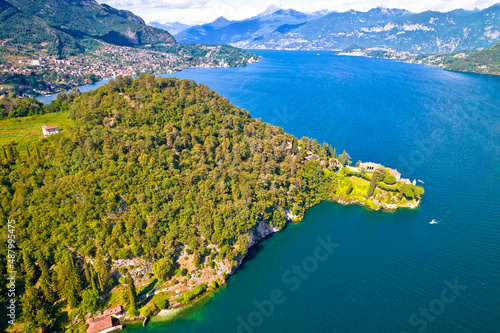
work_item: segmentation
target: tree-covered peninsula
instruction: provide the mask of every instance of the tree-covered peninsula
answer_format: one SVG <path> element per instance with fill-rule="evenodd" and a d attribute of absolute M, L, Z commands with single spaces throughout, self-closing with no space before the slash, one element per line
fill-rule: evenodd
<path fill-rule="evenodd" d="M 124 307 L 123 322 L 185 306 L 223 285 L 228 275 L 234 272 L 250 245 L 268 233 L 282 229 L 288 221 L 299 222 L 309 207 L 323 200 L 362 204 L 374 209 L 417 206 L 424 189 L 398 180 L 386 168 L 379 166 L 372 170 L 350 167 L 350 157 L 344 150 L 341 154 L 331 145 L 304 137 L 300 140 L 277 127 L 252 118 L 248 112 L 235 106 L 206 87 L 187 80 L 140 75 L 137 79 L 119 77 L 97 90 L 80 94 L 74 91 L 45 106 L 28 99 L 3 99 L 0 104 L 0 131 L 15 133 L 24 124 L 36 124 L 41 119 L 59 127 L 59 133 L 43 137 L 40 130 L 1 141 L 0 180 L 1 252 L 7 254 L 9 244 L 15 244 L 13 266 L 1 265 L 1 285 L 8 285 L 11 267 L 17 272 L 14 298 L 2 287 L 0 301 L 6 305 L 14 299 L 16 304 L 16 326 L 1 323 L 10 330 L 84 332 L 88 326 L 85 320 L 99 310 L 120 304 Z"/>

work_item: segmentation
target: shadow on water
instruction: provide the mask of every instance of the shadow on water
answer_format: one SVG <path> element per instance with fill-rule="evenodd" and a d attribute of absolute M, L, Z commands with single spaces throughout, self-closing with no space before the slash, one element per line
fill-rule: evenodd
<path fill-rule="evenodd" d="M 263 243 L 266 240 L 271 239 L 275 234 L 275 232 L 274 232 L 261 239 L 257 241 L 257 243 L 252 246 L 248 249 L 247 253 L 243 259 L 239 267 L 238 268 L 238 272 L 247 268 L 246 265 L 249 261 L 251 261 L 257 257 L 265 247 Z M 287 228 L 289 224 L 288 222 L 281 230 L 277 231 L 278 232 L 284 232 Z"/>

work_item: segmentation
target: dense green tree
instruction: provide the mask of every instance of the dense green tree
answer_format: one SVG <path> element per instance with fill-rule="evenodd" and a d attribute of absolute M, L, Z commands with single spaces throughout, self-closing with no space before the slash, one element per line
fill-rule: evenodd
<path fill-rule="evenodd" d="M 21 297 L 22 311 L 22 320 L 26 323 L 30 323 L 37 324 L 36 320 L 37 312 L 42 309 L 42 299 L 38 289 L 31 285 L 27 285 L 24 295 Z"/>
<path fill-rule="evenodd" d="M 385 176 L 384 181 L 383 179 L 384 183 L 385 183 L 390 185 L 395 184 L 397 180 L 395 176 L 391 174 L 387 174 L 389 175 Z"/>
<path fill-rule="evenodd" d="M 173 267 L 173 265 L 172 261 L 168 259 L 163 258 L 156 261 L 153 265 L 153 272 L 155 276 L 158 280 L 162 282 L 167 281 L 172 277 Z"/>
<path fill-rule="evenodd" d="M 87 312 L 93 312 L 97 310 L 98 309 L 99 301 L 99 293 L 97 290 L 93 289 L 86 289 L 82 294 L 82 298 L 81 307 Z"/>
<path fill-rule="evenodd" d="M 374 171 L 373 174 L 377 180 L 378 181 L 383 181 L 386 175 L 385 168 L 381 166 L 377 166 Z"/>
<path fill-rule="evenodd" d="M 192 262 L 194 266 L 198 266 L 198 265 L 200 262 L 200 255 L 198 251 L 195 251 L 193 255 L 193 257 Z"/>
<path fill-rule="evenodd" d="M 55 278 L 56 288 L 61 298 L 66 298 L 71 308 L 77 307 L 79 301 L 81 288 L 80 272 L 75 265 L 73 257 L 70 252 L 65 251 L 62 254 L 55 268 Z"/>
<path fill-rule="evenodd" d="M 39 331 L 37 328 L 37 327 L 33 321 L 29 321 L 27 322 L 26 322 L 21 331 L 21 333 L 38 333 Z"/>
<path fill-rule="evenodd" d="M 95 258 L 94 265 L 96 282 L 98 286 L 100 291 L 102 292 L 108 287 L 111 282 L 110 265 L 109 260 L 102 255 L 100 255 Z"/>
<path fill-rule="evenodd" d="M 403 190 L 403 195 L 404 195 L 406 199 L 412 199 L 414 197 L 414 193 L 411 186 L 407 185 L 409 186 L 405 186 Z"/>
<path fill-rule="evenodd" d="M 24 249 L 23 252 L 23 266 L 25 277 L 25 281 L 26 285 L 33 285 L 35 281 L 35 276 L 36 272 L 35 267 L 28 249 Z"/>

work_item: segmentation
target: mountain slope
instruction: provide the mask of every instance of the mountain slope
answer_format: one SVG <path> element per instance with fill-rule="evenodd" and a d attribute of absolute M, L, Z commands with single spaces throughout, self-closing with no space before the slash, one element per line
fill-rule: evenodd
<path fill-rule="evenodd" d="M 430 55 L 420 60 L 420 62 L 433 65 L 437 65 L 445 69 L 455 71 L 468 72 L 484 74 L 491 74 L 500 75 L 500 42 L 493 45 L 490 49 L 463 53 L 442 54 Z"/>
<path fill-rule="evenodd" d="M 0 38 L 3 46 L 7 47 L 7 52 L 13 52 L 14 49 L 21 49 L 21 51 L 28 51 L 33 49 L 39 51 L 46 49 L 49 54 L 58 54 L 62 53 L 71 54 L 81 52 L 85 49 L 74 38 L 63 32 L 53 28 L 45 21 L 39 18 L 24 13 L 4 0 L 0 0 Z"/>
<path fill-rule="evenodd" d="M 230 21 L 221 16 L 214 21 L 206 24 L 192 27 L 185 30 L 175 35 L 177 40 L 181 42 L 190 43 L 195 43 L 204 42 L 203 39 L 212 32 L 225 27 L 233 23 L 233 21 Z"/>
<path fill-rule="evenodd" d="M 489 46 L 500 39 L 500 6 L 494 6 L 480 12 L 467 15 L 459 14 L 434 12 L 430 11 L 412 15 L 408 13 L 395 12 L 391 15 L 387 13 L 370 11 L 366 13 L 352 11 L 345 13 L 333 13 L 283 33 L 277 31 L 270 35 L 263 38 L 257 42 L 249 42 L 245 47 L 257 47 L 276 48 L 280 45 L 286 45 L 291 48 L 336 49 L 342 49 L 354 45 L 365 47 L 377 47 L 409 52 L 426 53 L 484 48 Z M 243 44 L 235 44 L 241 47 Z"/>
<path fill-rule="evenodd" d="M 269 34 L 283 25 L 294 25 L 304 23 L 308 21 L 312 18 L 316 18 L 319 14 L 317 13 L 310 15 L 290 9 L 282 9 L 272 6 L 263 13 L 251 18 L 241 21 L 227 21 L 221 26 L 216 24 L 217 20 L 208 24 L 191 28 L 175 36 L 178 41 L 190 43 L 194 42 L 207 43 L 237 43 L 256 39 Z"/>
<path fill-rule="evenodd" d="M 500 39 L 500 5 L 495 5 L 483 10 L 468 11 L 459 9 L 445 13 L 433 11 L 428 11 L 416 14 L 402 9 L 375 8 L 367 12 L 351 11 L 341 13 L 333 12 L 318 18 L 313 16 L 291 10 L 279 10 L 272 13 L 233 23 L 218 29 L 214 29 L 196 38 L 191 38 L 189 31 L 175 36 L 178 40 L 188 42 L 228 43 L 241 48 L 256 49 L 341 50 L 353 45 L 366 48 L 379 48 L 416 53 L 431 53 L 466 50 L 474 50 L 489 47 Z"/>
<path fill-rule="evenodd" d="M 22 48 L 26 45 L 39 50 L 44 48 L 48 49 L 49 54 L 68 54 L 81 52 L 91 40 L 95 39 L 121 46 L 139 46 L 149 44 L 162 44 L 175 43 L 175 39 L 166 31 L 145 25 L 144 21 L 139 17 L 128 11 L 118 10 L 104 4 L 100 5 L 94 0 L 39 0 L 35 1 L 23 0 L 0 0 L 0 8 L 3 18 L 1 22 L 2 31 L 1 35 L 7 46 L 14 48 L 18 47 Z"/>

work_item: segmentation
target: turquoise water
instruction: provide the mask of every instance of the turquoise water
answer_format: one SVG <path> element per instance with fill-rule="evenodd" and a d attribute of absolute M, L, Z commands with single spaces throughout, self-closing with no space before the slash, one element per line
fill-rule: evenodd
<path fill-rule="evenodd" d="M 236 105 L 298 137 L 307 136 L 331 143 L 340 151 L 345 149 L 354 160 L 379 162 L 400 169 L 403 177 L 424 180 L 426 192 L 421 207 L 415 210 L 401 210 L 395 213 L 373 212 L 354 206 L 347 207 L 325 202 L 310 209 L 300 225 L 291 225 L 253 247 L 241 268 L 203 308 L 189 318 L 162 325 L 153 323 L 145 328 L 127 329 L 136 332 L 389 332 L 500 332 L 500 149 L 500 78 L 443 71 L 437 68 L 375 59 L 337 56 L 333 53 L 265 51 L 257 51 L 265 60 L 245 68 L 187 70 L 174 75 L 208 85 Z M 330 253 L 320 246 L 331 241 Z"/>

